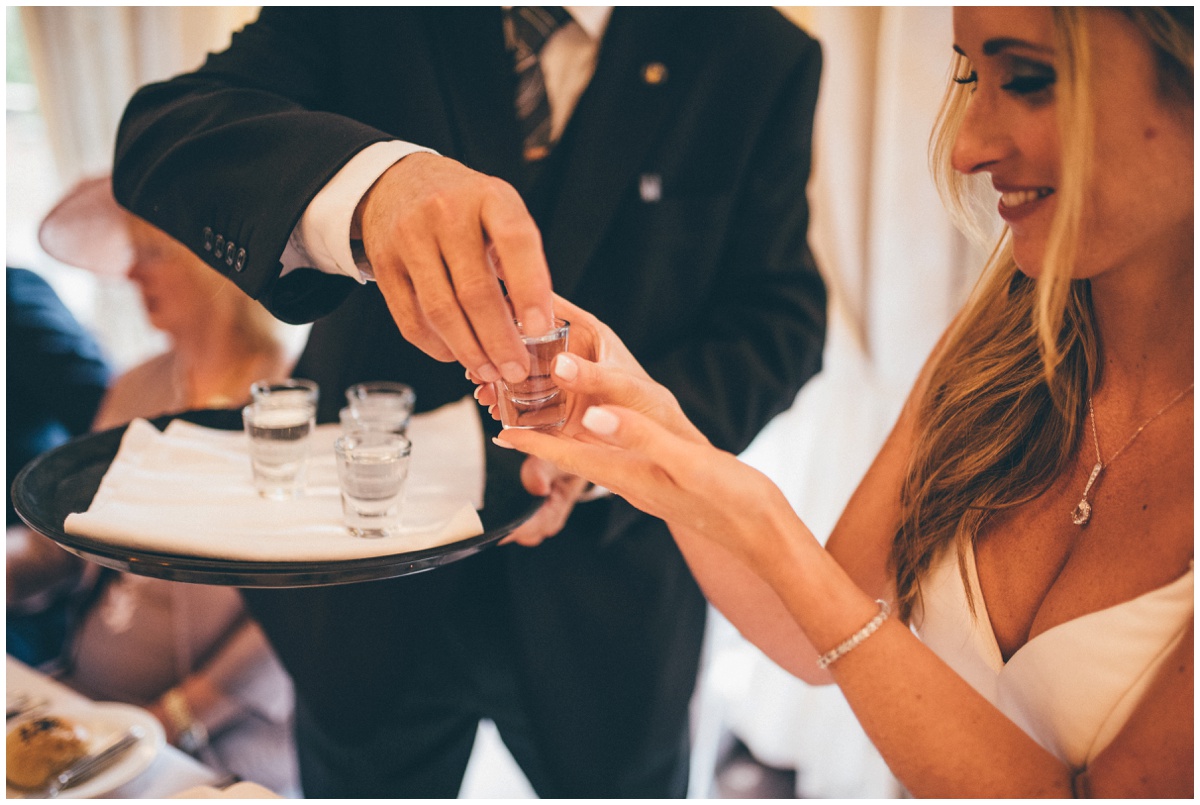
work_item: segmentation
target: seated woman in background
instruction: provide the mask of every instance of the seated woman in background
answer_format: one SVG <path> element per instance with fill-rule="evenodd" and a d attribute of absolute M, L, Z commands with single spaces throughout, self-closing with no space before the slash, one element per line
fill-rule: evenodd
<path fill-rule="evenodd" d="M 710 600 L 777 663 L 812 683 L 836 683 L 899 780 L 916 796 L 1193 796 L 1193 777 L 1193 9 L 961 8 L 954 13 L 954 72 L 933 150 L 941 180 L 989 176 L 1006 229 L 973 296 L 935 350 L 889 438 L 823 549 L 768 478 L 707 444 L 666 390 L 652 381 L 607 327 L 563 300 L 555 313 L 572 321 L 572 355 L 559 356 L 554 370 L 572 405 L 571 421 L 562 433 L 505 430 L 499 441 L 600 484 L 668 523 Z M 482 388 L 481 403 L 493 403 L 494 389 Z"/>
<path fill-rule="evenodd" d="M 88 566 L 44 537 L 31 533 L 26 550 L 15 559 L 10 545 L 8 575 L 10 588 L 41 567 L 55 566 L 79 578 L 88 598 L 65 648 L 63 681 L 95 699 L 127 701 L 147 707 L 164 724 L 169 740 L 209 762 L 285 795 L 299 794 L 291 736 L 292 695 L 290 682 L 258 626 L 248 616 L 237 589 L 166 581 Z M 81 182 L 46 218 L 38 235 L 45 251 L 62 262 L 108 274 L 124 266 L 140 290 L 150 324 L 168 335 L 171 348 L 118 376 L 101 403 L 92 429 L 101 431 L 134 419 L 199 408 L 231 408 L 248 402 L 251 382 L 287 377 L 290 360 L 271 316 L 170 237 L 120 209 L 113 198 L 109 176 Z"/>

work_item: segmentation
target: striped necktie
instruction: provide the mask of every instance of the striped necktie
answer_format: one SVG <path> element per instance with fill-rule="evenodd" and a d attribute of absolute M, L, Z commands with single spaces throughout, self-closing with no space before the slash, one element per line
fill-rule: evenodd
<path fill-rule="evenodd" d="M 512 7 L 504 16 L 507 47 L 514 55 L 517 86 L 515 105 L 517 117 L 522 126 L 524 159 L 530 164 L 548 156 L 551 143 L 551 120 L 544 79 L 539 60 L 539 54 L 544 44 L 559 27 L 570 21 L 570 15 L 561 7 Z"/>

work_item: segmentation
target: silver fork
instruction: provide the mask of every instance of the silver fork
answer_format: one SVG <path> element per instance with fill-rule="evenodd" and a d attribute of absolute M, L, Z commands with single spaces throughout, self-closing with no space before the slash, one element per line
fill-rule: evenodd
<path fill-rule="evenodd" d="M 65 789 L 82 783 L 109 767 L 127 751 L 145 736 L 145 731 L 141 726 L 133 725 L 123 735 L 103 749 L 80 759 L 54 777 L 45 789 L 38 794 L 46 798 L 55 798 Z"/>

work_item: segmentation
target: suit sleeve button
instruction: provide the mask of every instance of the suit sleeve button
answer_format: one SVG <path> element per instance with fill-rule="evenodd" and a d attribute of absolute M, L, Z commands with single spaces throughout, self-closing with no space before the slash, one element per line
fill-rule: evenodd
<path fill-rule="evenodd" d="M 203 247 L 205 251 L 212 251 L 214 244 L 214 234 L 211 227 L 205 227 L 202 232 L 203 242 Z"/>
<path fill-rule="evenodd" d="M 234 265 L 235 271 L 241 272 L 244 268 L 247 257 L 246 249 L 240 248 L 237 253 Z"/>

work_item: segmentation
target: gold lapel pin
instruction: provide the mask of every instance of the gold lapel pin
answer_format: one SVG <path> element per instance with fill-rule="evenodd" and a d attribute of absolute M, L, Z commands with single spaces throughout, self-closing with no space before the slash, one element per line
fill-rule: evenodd
<path fill-rule="evenodd" d="M 667 80 L 668 71 L 665 65 L 660 62 L 652 62 L 645 65 L 642 72 L 642 76 L 645 83 L 651 85 L 658 85 L 663 83 Z"/>

